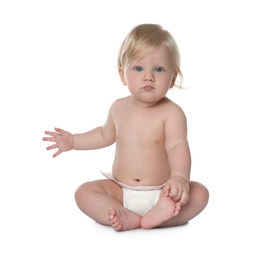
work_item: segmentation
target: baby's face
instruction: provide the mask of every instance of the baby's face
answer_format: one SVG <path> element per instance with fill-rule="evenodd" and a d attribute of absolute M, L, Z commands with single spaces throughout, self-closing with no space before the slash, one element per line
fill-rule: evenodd
<path fill-rule="evenodd" d="M 168 90 L 174 85 L 177 74 L 173 67 L 170 53 L 166 47 L 162 45 L 153 52 L 138 59 L 133 60 L 129 63 L 127 63 L 123 70 L 120 70 L 120 76 L 122 81 L 124 85 L 127 85 L 132 97 L 141 102 L 148 102 L 153 103 L 157 102 L 166 96 Z"/>

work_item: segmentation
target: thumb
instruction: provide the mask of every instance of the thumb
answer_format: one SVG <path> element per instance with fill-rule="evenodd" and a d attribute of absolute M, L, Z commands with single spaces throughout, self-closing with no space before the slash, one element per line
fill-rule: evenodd
<path fill-rule="evenodd" d="M 166 185 L 164 186 L 162 191 L 163 191 L 164 196 L 169 196 L 170 189 L 168 184 L 164 184 Z"/>

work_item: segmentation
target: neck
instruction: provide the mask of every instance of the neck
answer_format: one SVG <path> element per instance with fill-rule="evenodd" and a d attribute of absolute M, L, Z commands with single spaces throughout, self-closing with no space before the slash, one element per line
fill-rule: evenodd
<path fill-rule="evenodd" d="M 132 104 L 139 107 L 146 108 L 155 106 L 161 102 L 164 98 L 161 99 L 156 101 L 150 102 L 143 101 L 136 99 L 131 96 L 130 96 Z"/>

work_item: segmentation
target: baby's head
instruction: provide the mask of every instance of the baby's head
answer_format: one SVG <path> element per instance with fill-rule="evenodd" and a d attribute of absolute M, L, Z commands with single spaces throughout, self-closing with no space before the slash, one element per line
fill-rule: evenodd
<path fill-rule="evenodd" d="M 150 54 L 157 48 L 162 45 L 165 45 L 168 49 L 171 55 L 171 62 L 174 68 L 177 73 L 177 79 L 180 78 L 179 84 L 175 84 L 179 87 L 181 87 L 181 83 L 182 75 L 180 68 L 180 55 L 178 47 L 176 42 L 174 38 L 168 31 L 163 29 L 160 25 L 156 24 L 142 24 L 133 28 L 124 40 L 120 48 L 118 56 L 118 69 L 124 69 L 125 65 L 133 60 L 144 56 Z"/>

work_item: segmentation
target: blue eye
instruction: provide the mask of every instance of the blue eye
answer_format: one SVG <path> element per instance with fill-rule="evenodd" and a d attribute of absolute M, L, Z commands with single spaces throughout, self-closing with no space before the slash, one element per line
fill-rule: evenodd
<path fill-rule="evenodd" d="M 139 72 L 143 70 L 144 69 L 140 66 L 136 66 L 134 69 L 134 70 Z"/>
<path fill-rule="evenodd" d="M 158 67 L 154 69 L 154 71 L 159 72 L 160 72 L 164 71 L 162 67 Z"/>

